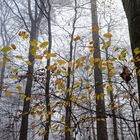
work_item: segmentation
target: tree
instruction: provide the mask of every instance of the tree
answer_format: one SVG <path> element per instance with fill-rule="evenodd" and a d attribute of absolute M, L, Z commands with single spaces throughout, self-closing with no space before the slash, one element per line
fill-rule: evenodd
<path fill-rule="evenodd" d="M 97 96 L 100 96 L 100 98 L 103 93 L 104 95 L 103 83 L 102 72 L 100 68 L 99 67 L 99 63 L 101 60 L 100 46 L 99 39 L 99 35 L 98 31 L 99 31 L 97 10 L 97 6 L 96 2 L 98 2 L 95 0 L 91 0 L 91 4 L 92 20 L 92 25 L 93 29 L 92 29 L 93 31 L 92 36 L 93 34 L 94 48 L 94 59 L 99 59 L 99 61 L 98 61 L 94 64 L 95 66 L 94 72 L 95 84 L 96 103 L 96 109 L 97 113 L 96 111 L 97 123 L 97 140 L 106 140 L 108 139 L 107 132 L 106 116 L 105 113 L 105 104 L 104 99 L 98 99 Z"/>
<path fill-rule="evenodd" d="M 43 15 L 41 10 L 38 14 L 38 10 L 36 2 L 35 3 L 34 8 L 35 12 L 33 13 L 31 9 L 32 9 L 31 5 L 31 1 L 29 0 L 27 1 L 28 7 L 28 11 L 31 27 L 29 28 L 26 23 L 26 22 L 21 13 L 19 7 L 16 2 L 17 1 L 13 0 L 14 3 L 17 9 L 20 16 L 23 21 L 27 31 L 30 33 L 30 41 L 29 56 L 28 54 L 29 61 L 31 64 L 32 65 L 28 65 L 28 70 L 26 74 L 27 76 L 27 81 L 25 91 L 25 96 L 23 108 L 22 117 L 20 132 L 20 135 L 19 140 L 27 140 L 28 128 L 28 119 L 30 107 L 30 101 L 26 99 L 31 97 L 33 78 L 33 72 L 35 60 L 34 56 L 32 52 L 32 51 L 36 46 L 34 42 L 36 42 L 38 40 L 39 30 L 40 23 Z M 23 33 L 24 32 L 20 32 L 21 37 Z"/>
<path fill-rule="evenodd" d="M 140 35 L 140 23 L 139 25 L 140 19 L 140 1 L 138 0 L 133 1 L 129 0 L 122 0 L 124 8 L 128 21 L 129 31 L 130 35 L 131 47 L 133 55 L 136 68 L 137 76 L 138 88 L 139 98 L 140 100 L 140 76 L 139 72 L 140 68 L 140 62 L 138 60 L 139 56 L 139 52 L 136 51 L 139 50 L 140 50 L 140 39 L 139 41 Z"/>
<path fill-rule="evenodd" d="M 140 38 L 139 40 L 140 36 L 140 1 L 138 0 L 133 1 L 131 0 L 122 0 L 123 5 L 128 21 L 129 30 L 131 46 L 132 51 L 134 59 L 134 61 L 136 68 L 138 90 L 139 100 L 139 109 L 140 107 L 140 60 L 139 62 L 140 54 Z M 140 122 L 139 124 L 139 138 L 140 136 Z"/>

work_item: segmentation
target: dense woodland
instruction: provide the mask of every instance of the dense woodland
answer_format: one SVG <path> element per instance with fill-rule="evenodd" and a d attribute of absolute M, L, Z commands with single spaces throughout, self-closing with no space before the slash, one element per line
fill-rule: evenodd
<path fill-rule="evenodd" d="M 0 0 L 0 140 L 140 140 L 140 0 Z"/>

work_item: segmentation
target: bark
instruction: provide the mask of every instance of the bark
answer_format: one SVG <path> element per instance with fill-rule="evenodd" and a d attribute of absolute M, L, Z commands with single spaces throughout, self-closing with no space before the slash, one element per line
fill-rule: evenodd
<path fill-rule="evenodd" d="M 1 21 L 0 20 L 1 24 L 1 28 L 0 32 L 1 30 L 1 35 L 3 47 L 5 47 L 9 44 L 10 40 L 8 40 L 7 31 L 5 23 L 5 20 L 4 22 L 2 18 L 0 19 Z M 4 60 L 3 63 L 1 70 L 0 77 L 0 96 L 1 98 L 2 94 L 3 89 L 2 89 L 4 81 L 5 71 L 6 67 L 6 63 Z M 4 53 L 3 58 L 6 57 L 8 56 L 6 55 L 8 54 Z"/>
<path fill-rule="evenodd" d="M 39 30 L 40 23 L 42 18 L 42 12 L 41 10 L 39 14 L 37 14 L 37 5 L 35 5 L 35 15 L 33 16 L 31 9 L 31 2 L 32 1 L 28 0 L 28 8 L 29 16 L 31 23 L 31 30 L 29 31 L 30 33 L 30 41 L 34 40 L 38 40 Z M 27 140 L 28 138 L 28 118 L 30 111 L 29 113 L 30 109 L 30 101 L 27 101 L 25 97 L 24 102 L 22 116 L 20 132 L 19 140 Z M 31 65 L 28 65 L 27 80 L 26 86 L 25 89 L 25 93 L 26 97 L 31 97 L 33 78 L 34 67 L 35 59 L 31 52 L 31 51 L 33 47 L 34 46 L 30 46 L 29 49 L 29 53 L 28 58 L 31 63 Z M 16 5 L 20 15 L 22 18 L 21 12 L 20 14 L 19 8 L 15 2 L 15 6 Z M 26 27 L 27 25 L 25 21 L 24 19 L 25 25 Z M 27 28 L 29 29 L 28 26 Z"/>
<path fill-rule="evenodd" d="M 131 47 L 134 59 L 139 58 L 140 58 L 140 53 L 137 55 L 136 56 L 134 52 L 136 48 L 139 48 L 140 51 L 140 0 L 122 0 L 123 5 L 128 21 L 129 31 L 130 37 Z M 135 61 L 136 70 L 137 76 L 138 89 L 139 103 L 139 109 L 140 107 L 140 61 Z M 139 139 L 140 137 L 140 123 L 138 124 L 139 134 Z"/>
<path fill-rule="evenodd" d="M 72 68 L 68 66 L 68 71 L 67 82 L 67 86 L 66 84 L 67 88 L 67 91 L 65 100 L 67 104 L 65 110 L 66 110 L 65 125 L 65 140 L 72 140 L 71 131 L 71 118 L 72 104 L 70 100 L 72 92 L 71 94 L 69 90 L 71 86 L 70 83 L 71 85 L 71 74 Z M 73 26 L 73 30 L 71 35 L 70 46 L 70 55 L 69 62 L 72 62 L 73 56 L 73 41 L 75 30 L 76 29 L 75 26 L 77 19 L 77 0 L 74 0 L 75 6 L 74 10 L 75 12 L 73 23 L 72 28 Z"/>
<path fill-rule="evenodd" d="M 97 140 L 108 140 L 107 131 L 107 126 L 105 112 L 105 104 L 104 99 L 99 98 L 101 99 L 96 98 L 96 116 L 99 121 L 97 121 Z M 104 93 L 103 84 L 102 71 L 100 70 L 98 66 L 99 65 L 99 61 L 98 63 L 95 63 L 94 75 L 95 83 L 95 92 L 96 96 L 99 96 Z M 93 41 L 95 41 L 94 46 L 94 56 L 95 60 L 97 58 L 101 59 L 100 46 L 99 40 L 99 36 L 98 32 L 93 32 Z M 96 0 L 91 0 L 91 4 L 92 20 L 92 26 L 98 25 L 97 10 Z M 104 119 L 104 121 L 103 121 L 99 119 Z"/>
<path fill-rule="evenodd" d="M 131 47 L 134 59 L 135 58 L 140 56 L 136 56 L 134 52 L 135 49 L 138 48 L 140 49 L 140 38 L 139 40 L 140 36 L 140 0 L 134 0 L 136 1 L 128 0 L 122 0 L 124 8 L 128 21 L 129 30 L 131 45 Z M 135 62 L 135 65 L 137 69 L 136 68 L 137 76 L 138 88 L 139 98 L 139 102 L 140 100 L 140 76 L 139 72 L 140 68 L 140 60 L 139 62 Z M 139 106 L 140 108 L 140 103 Z M 139 53 L 138 55 L 140 55 Z"/>
<path fill-rule="evenodd" d="M 113 90 L 109 92 L 110 98 L 111 110 L 113 117 L 112 119 L 113 123 L 113 132 L 114 140 L 118 140 L 119 139 L 118 136 L 117 124 L 116 113 L 114 109 L 115 104 Z M 113 70 L 109 68 L 109 64 L 108 63 L 109 59 L 108 48 L 106 50 L 106 57 L 107 63 L 108 77 L 108 82 L 109 86 L 112 86 L 112 79 L 110 73 L 111 70 Z M 108 34 L 110 32 L 108 28 Z M 111 39 L 108 40 L 111 42 Z"/>
<path fill-rule="evenodd" d="M 23 109 L 22 118 L 20 131 L 20 135 L 19 140 L 27 140 L 28 128 L 28 119 L 30 107 L 30 101 L 26 101 L 26 99 L 25 97 L 24 102 Z M 33 74 L 34 64 L 34 60 L 35 60 L 33 55 L 31 53 L 32 46 L 30 46 L 29 53 L 29 60 L 32 64 L 28 66 L 28 70 L 27 75 L 28 73 L 27 81 L 26 85 L 25 92 L 26 97 L 32 97 L 31 96 L 31 92 L 33 80 Z M 38 34 L 36 25 L 32 25 L 32 27 L 30 37 L 30 41 L 34 39 L 37 40 Z"/>
<path fill-rule="evenodd" d="M 47 74 L 46 79 L 45 94 L 46 103 L 46 107 L 47 113 L 51 112 L 50 101 L 50 80 L 51 76 L 50 71 L 48 68 L 47 71 L 46 76 Z M 48 9 L 49 9 L 47 14 L 48 28 L 48 38 L 49 44 L 48 49 L 48 53 L 51 53 L 52 43 L 52 39 L 51 24 L 51 4 L 49 0 L 47 0 L 48 5 Z M 46 133 L 44 137 L 44 140 L 49 140 L 49 133 L 51 122 L 51 115 L 49 115 L 47 119 L 46 117 L 46 125 L 45 129 Z M 48 59 L 47 62 L 47 68 L 50 66 L 50 61 L 52 60 Z"/>

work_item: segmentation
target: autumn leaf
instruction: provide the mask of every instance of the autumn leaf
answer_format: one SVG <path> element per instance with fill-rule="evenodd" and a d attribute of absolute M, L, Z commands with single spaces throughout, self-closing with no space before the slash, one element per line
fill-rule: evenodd
<path fill-rule="evenodd" d="M 0 50 L 5 53 L 6 53 L 10 51 L 11 49 L 11 47 L 5 47 Z"/>
<path fill-rule="evenodd" d="M 16 50 L 16 45 L 15 44 L 11 44 L 12 49 L 15 50 Z"/>
<path fill-rule="evenodd" d="M 113 89 L 112 85 L 108 85 L 110 86 L 107 86 L 107 92 L 110 93 L 114 90 Z"/>
<path fill-rule="evenodd" d="M 13 79 L 18 79 L 18 76 L 16 75 L 11 75 L 10 78 Z"/>
<path fill-rule="evenodd" d="M 61 59 L 56 61 L 60 64 L 58 65 L 62 65 L 66 63 L 67 62 Z"/>
<path fill-rule="evenodd" d="M 18 59 L 22 59 L 24 57 L 20 56 L 14 56 Z"/>
<path fill-rule="evenodd" d="M 26 97 L 26 101 L 32 102 L 32 98 L 30 97 Z"/>
<path fill-rule="evenodd" d="M 68 63 L 68 67 L 71 68 L 72 66 L 72 61 L 69 61 Z"/>
<path fill-rule="evenodd" d="M 13 95 L 13 92 L 9 92 L 5 93 L 5 96 L 9 97 Z"/>
<path fill-rule="evenodd" d="M 139 48 L 135 48 L 134 51 L 135 56 L 136 55 L 140 54 L 140 49 Z"/>
<path fill-rule="evenodd" d="M 19 91 L 23 90 L 22 89 L 22 85 L 21 87 L 20 85 L 16 87 L 18 90 Z"/>
<path fill-rule="evenodd" d="M 94 32 L 99 32 L 99 26 L 97 25 L 93 25 L 92 30 Z"/>
<path fill-rule="evenodd" d="M 34 46 L 31 50 L 31 54 L 34 55 L 36 54 L 36 51 L 40 48 L 36 46 Z"/>
<path fill-rule="evenodd" d="M 49 55 L 49 57 L 56 57 L 56 54 L 55 53 L 51 53 L 47 55 Z"/>
<path fill-rule="evenodd" d="M 44 58 L 40 55 L 36 55 L 35 58 L 36 59 L 40 60 Z"/>
<path fill-rule="evenodd" d="M 44 50 L 43 53 L 44 55 L 48 55 L 48 50 Z"/>
<path fill-rule="evenodd" d="M 25 99 L 26 97 L 27 96 L 23 93 L 19 94 L 19 96 L 21 99 Z"/>
<path fill-rule="evenodd" d="M 36 47 L 38 44 L 37 40 L 34 39 L 30 41 L 30 45 L 34 47 Z"/>
<path fill-rule="evenodd" d="M 128 84 L 131 79 L 132 74 L 129 69 L 125 66 L 124 65 L 122 73 L 120 75 L 121 78 Z"/>
<path fill-rule="evenodd" d="M 8 62 L 12 61 L 9 59 L 11 58 L 6 57 L 5 58 L 4 56 L 3 61 Z"/>
<path fill-rule="evenodd" d="M 95 61 L 94 63 L 94 59 L 95 58 L 91 57 L 89 59 L 90 64 L 93 65 L 94 65 Z"/>
<path fill-rule="evenodd" d="M 72 95 L 70 99 L 72 102 L 76 102 L 77 98 L 76 96 Z"/>
<path fill-rule="evenodd" d="M 102 49 L 106 49 L 111 46 L 111 41 L 107 41 L 102 47 Z"/>
<path fill-rule="evenodd" d="M 28 65 L 29 65 L 33 64 L 29 61 L 26 61 L 24 62 Z"/>
<path fill-rule="evenodd" d="M 40 44 L 40 47 L 43 48 L 47 47 L 49 43 L 48 42 L 44 42 Z"/>
<path fill-rule="evenodd" d="M 0 69 L 3 65 L 3 62 L 0 62 Z"/>
<path fill-rule="evenodd" d="M 112 34 L 110 33 L 105 33 L 103 36 L 106 38 L 111 38 L 112 36 Z"/>
<path fill-rule="evenodd" d="M 79 41 L 81 39 L 79 35 L 77 35 L 74 39 L 74 41 Z"/>
<path fill-rule="evenodd" d="M 28 35 L 25 31 L 20 31 L 18 35 L 24 39 L 28 38 L 29 37 L 29 33 Z"/>

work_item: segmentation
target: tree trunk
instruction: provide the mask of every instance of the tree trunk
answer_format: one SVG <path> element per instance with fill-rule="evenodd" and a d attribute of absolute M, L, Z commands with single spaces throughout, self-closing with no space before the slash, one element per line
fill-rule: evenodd
<path fill-rule="evenodd" d="M 96 109 L 97 113 L 96 111 L 97 123 L 97 140 L 108 140 L 107 131 L 107 127 L 105 111 L 105 104 L 104 99 L 99 98 L 101 99 L 96 98 Z M 94 74 L 95 84 L 95 91 L 96 97 L 101 95 L 104 94 L 103 83 L 102 72 L 100 68 L 99 70 L 99 62 L 98 62 L 96 63 L 95 64 Z M 99 36 L 98 32 L 93 32 L 93 41 L 95 41 L 94 46 L 94 59 L 98 59 L 97 58 L 101 60 L 100 45 L 99 40 Z M 91 4 L 92 20 L 92 26 L 95 27 L 93 26 L 98 26 L 97 9 L 96 0 L 91 0 Z"/>
<path fill-rule="evenodd" d="M 137 47 L 140 51 L 140 0 L 122 0 L 123 5 L 128 21 L 129 30 L 131 46 L 132 51 L 135 62 L 137 77 L 138 88 L 139 102 L 139 109 L 140 107 L 140 61 L 137 61 L 136 59 L 139 59 L 140 58 L 140 54 L 139 52 L 136 56 L 135 51 L 135 50 Z M 138 124 L 139 130 L 139 139 L 140 137 L 140 123 Z"/>
<path fill-rule="evenodd" d="M 1 35 L 3 47 L 7 47 L 5 46 L 8 45 L 10 41 L 9 39 L 8 41 L 6 26 L 4 21 L 4 24 L 1 18 L 1 28 L 0 32 L 1 30 Z M 6 63 L 3 59 L 2 63 L 3 61 L 2 69 L 1 67 L 0 80 L 0 96 L 1 98 L 2 94 L 3 89 L 2 89 L 4 81 L 5 71 L 6 67 Z M 3 58 L 7 57 L 7 55 L 8 54 L 4 53 Z"/>
<path fill-rule="evenodd" d="M 115 104 L 113 90 L 109 92 L 110 98 L 111 109 L 113 117 L 112 119 L 113 123 L 113 134 L 114 140 L 118 140 L 119 139 L 118 136 L 117 124 L 116 113 L 114 109 Z M 109 86 L 112 86 L 112 80 L 111 76 L 110 71 L 112 71 L 112 67 L 110 70 L 109 64 L 108 60 L 109 61 L 108 47 L 106 50 L 106 57 L 107 63 L 108 77 L 108 82 Z M 111 39 L 108 40 L 111 42 Z M 108 32 L 109 34 L 109 31 Z"/>
<path fill-rule="evenodd" d="M 72 94 L 69 90 L 71 86 L 71 75 L 72 67 L 68 65 L 68 71 L 67 82 L 67 86 L 66 84 L 67 88 L 67 91 L 65 100 L 66 102 L 66 109 L 65 107 L 66 112 L 65 123 L 65 140 L 72 140 L 71 131 L 71 118 L 72 104 L 70 100 L 71 98 L 71 94 Z M 70 46 L 70 51 L 69 55 L 70 55 L 69 59 L 69 63 L 72 63 L 73 57 L 73 40 L 76 26 L 75 28 L 75 26 L 77 19 L 77 0 L 74 0 L 75 7 L 74 9 L 75 13 L 73 21 L 73 26 L 72 24 L 73 30 L 71 35 Z"/>
<path fill-rule="evenodd" d="M 45 92 L 46 106 L 47 114 L 49 114 L 47 119 L 46 117 L 46 124 L 45 129 L 46 133 L 44 137 L 44 140 L 49 140 L 49 133 L 51 122 L 51 114 L 48 113 L 51 112 L 50 101 L 50 80 L 51 76 L 50 71 L 48 68 L 50 65 L 50 61 L 52 60 L 48 59 L 47 62 L 47 66 L 46 81 Z M 47 16 L 48 18 L 47 17 L 48 25 L 48 38 L 49 44 L 48 49 L 48 53 L 51 53 L 52 43 L 52 39 L 51 24 L 51 5 L 50 0 L 47 0 L 48 6 L 48 10 L 49 8 Z"/>
<path fill-rule="evenodd" d="M 128 20 L 129 31 L 130 35 L 131 47 L 134 59 L 135 58 L 137 57 L 137 59 L 140 55 L 140 53 L 136 56 L 134 51 L 135 51 L 136 48 L 139 48 L 140 51 L 140 1 L 138 0 L 133 1 L 129 0 L 122 0 L 123 2 L 124 9 Z M 136 62 L 135 63 L 137 74 L 138 90 L 139 96 L 139 102 L 140 100 L 140 70 L 139 72 L 140 68 L 140 61 Z M 139 106 L 140 108 L 140 103 Z"/>
<path fill-rule="evenodd" d="M 30 105 L 30 101 L 27 101 L 25 97 L 24 102 L 23 109 L 22 118 L 20 131 L 20 135 L 19 140 L 27 140 L 28 128 L 28 120 Z M 31 51 L 33 47 L 31 46 L 30 45 L 29 54 L 29 60 L 32 64 L 28 66 L 27 79 L 26 87 L 25 89 L 25 93 L 26 97 L 31 97 L 31 92 L 33 80 L 33 75 L 34 63 L 34 59 L 35 61 L 33 54 L 32 56 Z M 30 41 L 34 40 L 33 39 L 37 40 L 38 36 L 38 33 L 36 25 L 37 24 L 33 25 L 32 26 L 30 37 Z"/>

